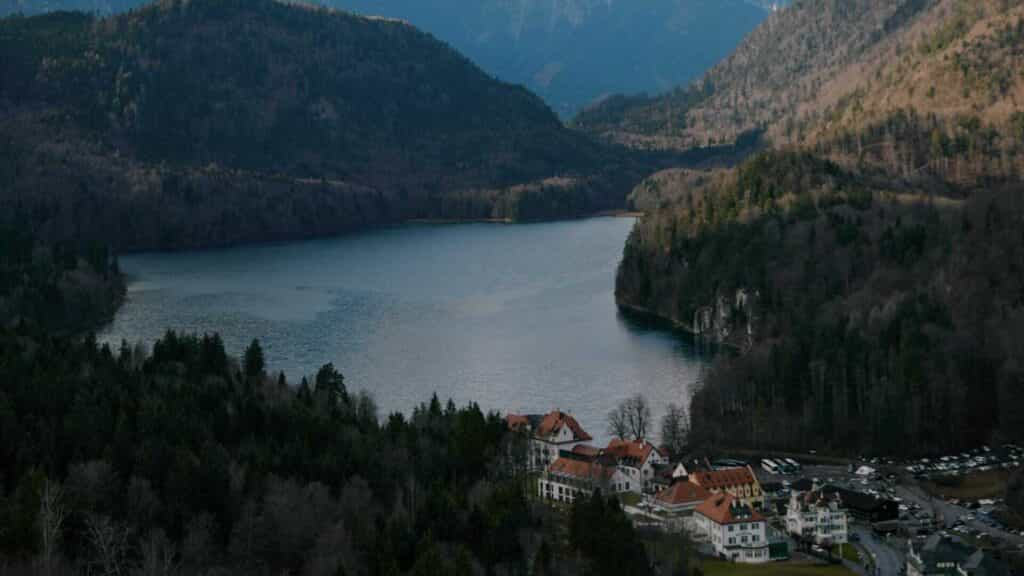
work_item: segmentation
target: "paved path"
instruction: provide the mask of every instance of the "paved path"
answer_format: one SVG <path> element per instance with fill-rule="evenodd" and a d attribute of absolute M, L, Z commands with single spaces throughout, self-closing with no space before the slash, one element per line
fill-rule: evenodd
<path fill-rule="evenodd" d="M 860 536 L 860 540 L 856 545 L 867 552 L 876 567 L 875 574 L 879 576 L 900 576 L 905 568 L 905 557 L 903 552 L 883 538 L 877 536 L 869 529 L 862 526 L 853 526 L 852 531 Z"/>

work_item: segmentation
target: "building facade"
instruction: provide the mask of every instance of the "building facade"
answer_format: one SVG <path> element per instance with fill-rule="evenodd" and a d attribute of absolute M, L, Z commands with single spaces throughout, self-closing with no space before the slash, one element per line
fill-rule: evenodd
<path fill-rule="evenodd" d="M 626 475 L 612 462 L 606 460 L 583 457 L 564 451 L 561 456 L 548 466 L 538 479 L 538 495 L 545 500 L 570 504 L 579 496 L 587 497 L 598 489 L 607 494 L 619 494 L 629 492 L 640 493 L 640 485 Z"/>
<path fill-rule="evenodd" d="M 614 438 L 605 449 L 604 454 L 614 457 L 622 471 L 640 486 L 643 491 L 653 493 L 655 482 L 655 472 L 658 467 L 668 464 L 668 457 L 663 451 L 649 442 L 643 440 L 635 441 L 628 441 Z"/>
<path fill-rule="evenodd" d="M 764 495 L 759 482 L 754 472 L 749 465 L 745 467 L 719 470 L 692 472 L 688 477 L 691 482 L 701 486 L 713 494 L 725 493 L 732 496 L 741 503 L 756 510 L 763 510 L 765 503 Z"/>
<path fill-rule="evenodd" d="M 757 510 L 728 493 L 724 492 L 712 495 L 695 509 L 694 516 L 697 529 L 713 548 L 716 555 L 734 562 L 751 563 L 763 563 L 771 560 L 767 530 L 767 521 Z"/>
<path fill-rule="evenodd" d="M 529 415 L 509 414 L 506 418 L 509 429 L 528 435 L 526 462 L 527 469 L 531 471 L 542 471 L 558 459 L 561 451 L 571 451 L 577 446 L 593 439 L 581 426 L 573 416 L 557 410 L 545 415 Z"/>
<path fill-rule="evenodd" d="M 813 490 L 805 493 L 792 493 L 786 515 L 786 526 L 789 533 L 799 540 L 807 541 L 825 547 L 848 543 L 848 516 L 838 493 Z"/>

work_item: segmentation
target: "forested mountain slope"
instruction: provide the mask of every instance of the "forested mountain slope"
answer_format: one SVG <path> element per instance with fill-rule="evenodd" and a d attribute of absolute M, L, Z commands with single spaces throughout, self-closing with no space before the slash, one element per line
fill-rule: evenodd
<path fill-rule="evenodd" d="M 573 216 L 620 205 L 636 173 L 631 159 L 564 128 L 551 110 L 527 90 L 496 81 L 444 44 L 404 23 L 261 0 L 164 0 L 131 13 L 104 19 L 69 13 L 0 20 L 0 199 L 7 214 L 29 219 L 45 239 L 100 239 L 118 248 L 175 248 L 326 234 L 414 217 L 457 217 L 530 219 Z"/>
<path fill-rule="evenodd" d="M 682 148 L 736 138 L 740 134 L 777 121 L 795 110 L 801 102 L 813 98 L 820 85 L 851 64 L 884 38 L 887 31 L 904 25 L 928 0 L 800 0 L 772 15 L 742 41 L 734 52 L 692 84 L 657 97 L 616 97 L 580 114 L 575 121 L 578 128 L 637 146 Z"/>
<path fill-rule="evenodd" d="M 796 2 L 784 15 L 804 17 L 817 5 L 824 17 L 855 17 L 873 24 L 836 45 L 839 35 L 814 43 L 829 56 L 809 57 L 816 64 L 804 70 L 795 64 L 783 83 L 762 79 L 749 84 L 751 98 L 737 98 L 734 117 L 715 114 L 719 90 L 712 90 L 688 112 L 691 125 L 676 134 L 689 139 L 705 128 L 735 135 L 755 126 L 764 129 L 774 148 L 729 171 L 669 170 L 650 177 L 634 190 L 630 204 L 647 212 L 627 243 L 617 282 L 617 299 L 621 307 L 652 313 L 712 339 L 733 344 L 741 353 L 719 362 L 693 400 L 694 441 L 705 445 L 828 450 L 839 453 L 933 453 L 1024 436 L 1024 423 L 1017 408 L 1024 399 L 1018 344 L 1024 328 L 1021 273 L 1024 268 L 1024 162 L 1021 58 L 1024 3 L 1018 1 L 846 2 Z M 743 49 L 714 74 L 734 67 Z M 764 87 L 766 98 L 756 104 L 757 87 Z"/>
<path fill-rule="evenodd" d="M 356 391 L 331 364 L 308 380 L 290 383 L 266 367 L 257 341 L 240 361 L 227 356 L 219 337 L 168 334 L 147 350 L 143 347 L 98 348 L 94 340 L 61 338 L 25 327 L 0 330 L 0 498 L 0 571 L 6 576 L 46 573 L 56 576 L 103 574 L 189 574 L 334 576 L 340 574 L 419 575 L 534 574 L 589 575 L 688 573 L 688 551 L 681 542 L 652 544 L 650 555 L 616 500 L 579 498 L 565 519 L 561 514 L 532 502 L 524 473 L 525 439 L 510 433 L 501 415 L 483 412 L 475 404 L 460 408 L 433 399 L 408 414 L 378 415 L 372 396 Z M 602 525 L 600 533 L 578 528 Z"/>
<path fill-rule="evenodd" d="M 658 98 L 615 98 L 578 116 L 574 123 L 583 130 L 638 147 L 683 149 L 712 142 L 731 141 L 752 131 L 764 131 L 769 142 L 777 146 L 792 144 L 811 146 L 849 166 L 885 171 L 894 176 L 964 184 L 1016 177 L 1021 172 L 1020 143 L 1024 122 L 1019 102 L 1024 96 L 1024 23 L 1024 8 L 1018 0 L 802 0 L 772 15 L 740 45 L 736 52 L 694 84 Z"/>
<path fill-rule="evenodd" d="M 1020 344 L 1024 326 L 1024 274 L 1024 197 L 1020 189 L 980 193 L 965 201 L 925 196 L 914 191 L 883 187 L 806 153 L 770 153 L 754 158 L 735 171 L 681 179 L 692 183 L 671 206 L 647 215 L 630 236 L 618 276 L 616 296 L 621 306 L 662 316 L 711 339 L 734 344 L 742 352 L 718 362 L 693 400 L 693 440 L 697 445 L 829 450 L 842 453 L 926 453 L 946 451 L 1024 435 L 1024 420 L 1017 408 L 1024 400 Z"/>
<path fill-rule="evenodd" d="M 541 96 L 561 115 L 570 115 L 606 94 L 621 92 L 660 92 L 694 79 L 721 59 L 770 12 L 771 3 L 740 0 L 531 0 L 432 0 L 317 0 L 312 3 L 369 15 L 378 15 L 402 19 L 448 43 L 499 79 L 523 85 Z M 0 15 L 21 11 L 27 14 L 56 9 L 74 9 L 100 12 L 121 11 L 142 5 L 144 0 L 0 0 Z"/>

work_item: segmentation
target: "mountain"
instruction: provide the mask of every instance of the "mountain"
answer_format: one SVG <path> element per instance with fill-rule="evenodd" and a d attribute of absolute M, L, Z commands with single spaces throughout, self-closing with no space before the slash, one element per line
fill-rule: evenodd
<path fill-rule="evenodd" d="M 165 0 L 110 19 L 68 12 L 0 21 L 0 175 L 0 201 L 11 218 L 31 220 L 43 240 L 79 239 L 104 241 L 119 249 L 153 249 L 208 246 L 319 235 L 416 218 L 537 219 L 574 216 L 620 206 L 639 170 L 632 158 L 567 129 L 541 100 L 523 88 L 494 80 L 450 47 L 403 22 L 262 0 Z"/>
<path fill-rule="evenodd" d="M 679 149 L 729 141 L 763 130 L 768 141 L 776 145 L 819 146 L 826 155 L 843 156 L 844 163 L 865 163 L 908 178 L 917 173 L 967 185 L 983 173 L 1006 177 L 1016 170 L 996 159 L 1015 154 L 1014 142 L 1020 122 L 1018 103 L 1023 91 L 1019 2 L 939 0 L 803 0 L 776 12 L 742 42 L 737 50 L 695 83 L 659 97 L 616 97 L 581 113 L 573 122 L 578 128 L 612 141 L 648 149 Z M 972 166 L 947 161 L 928 163 L 933 138 L 947 152 L 963 144 L 991 160 L 983 166 L 976 157 Z M 994 139 L 987 136 L 992 130 L 1000 136 Z"/>
<path fill-rule="evenodd" d="M 704 446 L 888 454 L 944 453 L 989 442 L 1024 438 L 1024 419 L 1014 407 L 1024 400 L 1018 333 L 1024 333 L 1022 290 L 1024 202 L 1024 59 L 1024 2 L 995 0 L 804 1 L 776 13 L 701 83 L 658 100 L 620 99 L 618 109 L 593 110 L 577 120 L 604 119 L 603 136 L 638 146 L 676 148 L 761 134 L 764 151 L 733 169 L 663 171 L 648 178 L 631 193 L 630 205 L 647 212 L 629 238 L 616 281 L 619 307 L 657 316 L 739 351 L 717 363 L 692 400 L 693 441 Z M 658 115 L 658 106 L 680 105 L 678 117 Z"/>
<path fill-rule="evenodd" d="M 655 97 L 616 97 L 581 113 L 575 121 L 581 129 L 638 146 L 660 148 L 684 148 L 700 144 L 735 139 L 739 134 L 776 122 L 793 113 L 803 103 L 816 97 L 821 86 L 889 36 L 885 33 L 899 27 L 927 4 L 927 0 L 801 0 L 773 14 L 741 42 L 736 50 L 692 84 Z"/>
<path fill-rule="evenodd" d="M 472 3 L 461 0 L 316 0 L 318 4 L 369 15 L 380 15 L 403 19 L 445 41 L 501 80 L 524 85 L 543 97 L 560 115 L 568 116 L 605 95 L 620 92 L 661 92 L 693 79 L 730 52 L 745 35 L 767 16 L 775 2 L 740 0 L 647 0 L 641 3 L 628 0 L 480 0 Z M 76 9 L 106 13 L 137 7 L 143 0 L 0 0 L 0 14 L 22 11 L 29 13 L 57 9 Z"/>

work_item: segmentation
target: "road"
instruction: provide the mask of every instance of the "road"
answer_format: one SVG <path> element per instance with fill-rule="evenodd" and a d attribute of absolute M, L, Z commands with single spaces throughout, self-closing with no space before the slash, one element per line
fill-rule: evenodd
<path fill-rule="evenodd" d="M 870 556 L 876 567 L 876 576 L 897 576 L 904 573 L 905 565 L 905 557 L 902 551 L 898 549 L 897 545 L 891 544 L 883 538 L 877 536 L 869 529 L 860 525 L 851 527 L 852 532 L 859 535 L 860 541 L 855 544 Z"/>

